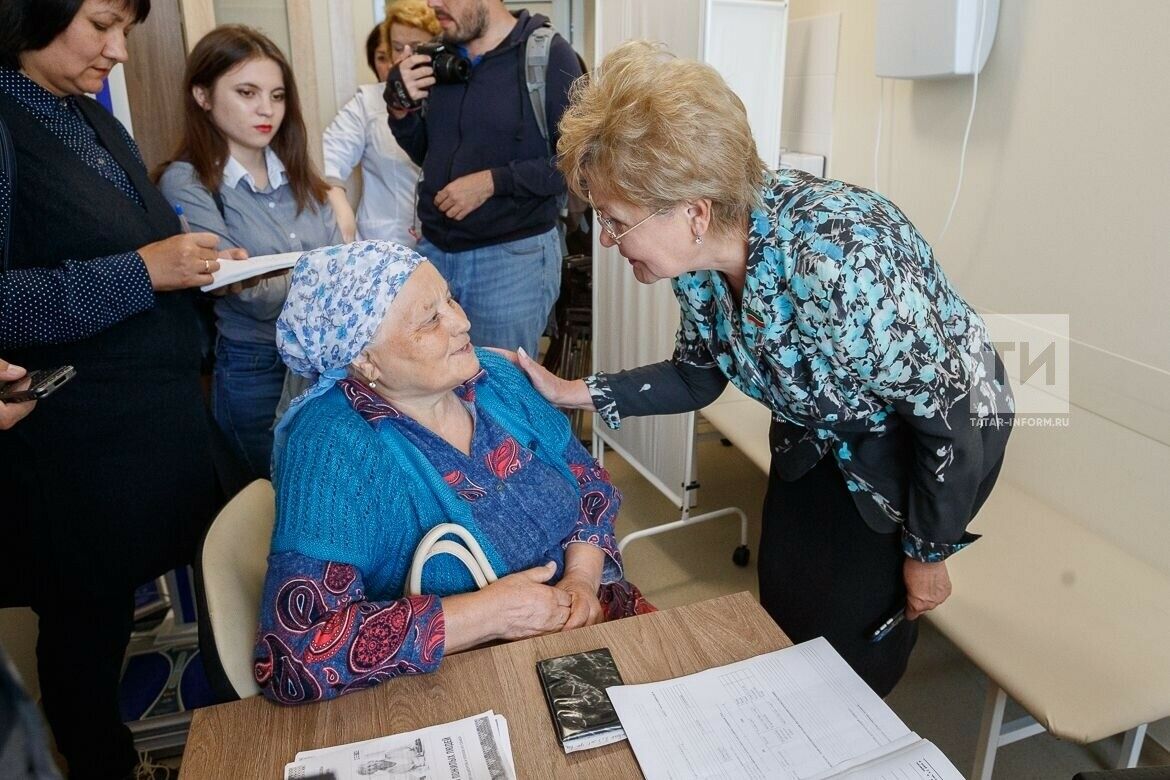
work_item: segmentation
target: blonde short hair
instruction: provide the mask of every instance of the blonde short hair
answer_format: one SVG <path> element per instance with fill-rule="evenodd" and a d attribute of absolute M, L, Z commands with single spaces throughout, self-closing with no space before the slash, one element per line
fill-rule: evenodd
<path fill-rule="evenodd" d="M 389 44 L 391 25 L 395 23 L 415 28 L 426 32 L 433 36 L 439 35 L 442 29 L 433 11 L 428 5 L 426 0 L 395 0 L 387 3 L 385 17 L 382 27 L 382 36 L 384 44 Z"/>
<path fill-rule="evenodd" d="M 630 40 L 611 51 L 591 77 L 577 81 L 559 127 L 558 164 L 573 192 L 583 197 L 587 187 L 633 204 L 658 209 L 705 198 L 713 203 L 712 228 L 722 232 L 740 232 L 749 214 L 760 202 L 766 167 L 759 157 L 742 102 L 713 67 L 672 56 L 662 44 Z"/>

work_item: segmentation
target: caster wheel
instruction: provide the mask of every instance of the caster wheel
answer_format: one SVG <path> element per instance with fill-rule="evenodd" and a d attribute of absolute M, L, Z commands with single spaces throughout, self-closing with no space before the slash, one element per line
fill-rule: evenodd
<path fill-rule="evenodd" d="M 745 567 L 748 565 L 750 558 L 750 552 L 748 546 L 739 546 L 734 550 L 732 558 L 734 564 L 740 567 Z"/>

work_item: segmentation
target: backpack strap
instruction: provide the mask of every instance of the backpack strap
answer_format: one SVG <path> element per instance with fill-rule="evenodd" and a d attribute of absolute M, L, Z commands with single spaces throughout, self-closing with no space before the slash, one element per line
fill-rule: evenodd
<path fill-rule="evenodd" d="M 9 265 L 12 207 L 12 200 L 15 196 L 16 190 L 16 156 L 9 131 L 4 121 L 0 118 L 0 170 L 7 182 L 8 193 L 2 205 L 3 211 L 0 215 L 0 269 L 7 271 Z"/>
<path fill-rule="evenodd" d="M 551 157 L 555 157 L 556 153 L 548 126 L 547 107 L 547 76 L 552 40 L 557 33 L 550 23 L 546 23 L 531 32 L 525 42 L 525 74 L 527 90 L 532 104 L 535 118 L 541 134 L 545 141 Z M 567 213 L 567 192 L 559 196 L 557 200 L 558 212 L 564 217 Z M 558 220 L 558 229 L 563 227 Z"/>
<path fill-rule="evenodd" d="M 525 73 L 527 90 L 532 103 L 535 117 L 542 136 L 549 145 L 550 153 L 556 153 L 552 147 L 548 124 L 546 104 L 547 92 L 547 74 L 552 40 L 557 31 L 547 24 L 531 32 L 525 43 Z"/>

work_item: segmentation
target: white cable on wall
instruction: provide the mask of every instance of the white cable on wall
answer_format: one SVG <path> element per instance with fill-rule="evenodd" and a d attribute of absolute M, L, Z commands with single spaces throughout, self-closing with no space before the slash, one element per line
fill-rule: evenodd
<path fill-rule="evenodd" d="M 980 0 L 980 18 L 974 54 L 975 60 L 973 70 L 971 104 L 961 147 L 958 176 L 953 196 L 948 213 L 941 231 L 935 243 L 941 243 L 947 232 L 955 211 L 960 196 L 965 170 L 965 163 L 969 139 L 977 103 L 979 79 L 980 73 L 979 60 L 982 50 L 982 45 L 987 9 L 987 0 Z"/>

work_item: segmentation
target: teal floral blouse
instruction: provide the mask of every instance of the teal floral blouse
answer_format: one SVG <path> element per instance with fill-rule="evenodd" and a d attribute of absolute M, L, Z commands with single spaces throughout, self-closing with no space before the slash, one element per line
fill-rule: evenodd
<path fill-rule="evenodd" d="M 604 422 L 615 429 L 624 415 L 669 413 L 701 408 L 716 397 L 728 381 L 772 410 L 773 475 L 782 480 L 796 480 L 831 452 L 863 517 L 875 531 L 902 531 L 904 553 L 923 561 L 940 561 L 978 538 L 965 529 L 990 490 L 1002 461 L 1015 406 L 983 321 L 951 286 L 927 243 L 897 206 L 878 194 L 840 181 L 825 180 L 786 168 L 768 176 L 760 207 L 751 214 L 746 282 L 739 305 L 720 272 L 689 272 L 672 281 L 682 312 L 676 347 L 671 361 L 615 374 L 597 374 L 586 380 Z"/>

